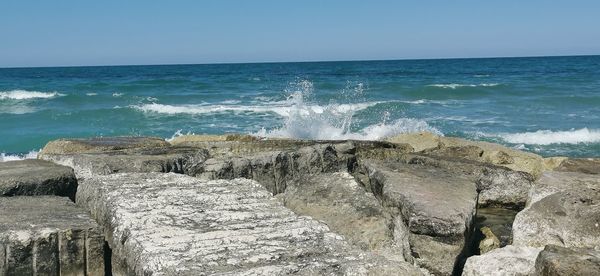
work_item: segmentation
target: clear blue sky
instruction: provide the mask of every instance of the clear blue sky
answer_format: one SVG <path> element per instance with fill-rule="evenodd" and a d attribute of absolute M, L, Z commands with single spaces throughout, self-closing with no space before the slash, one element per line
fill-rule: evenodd
<path fill-rule="evenodd" d="M 445 1 L 273 0 L 120 1 L 113 0 L 93 1 L 80 0 L 64 1 L 0 0 L 0 67 L 25 66 L 203 63 L 238 62 L 338 60 L 436 58 L 455 57 L 519 56 L 600 54 L 600 1 L 557 0 Z"/>

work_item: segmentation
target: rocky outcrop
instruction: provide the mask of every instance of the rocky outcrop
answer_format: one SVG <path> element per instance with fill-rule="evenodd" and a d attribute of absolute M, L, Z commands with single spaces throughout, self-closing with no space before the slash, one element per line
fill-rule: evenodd
<path fill-rule="evenodd" d="M 398 242 L 410 246 L 410 254 L 405 257 L 428 269 L 432 273 L 442 275 L 450 275 L 454 269 L 456 263 L 465 247 L 466 239 L 470 234 L 470 227 L 476 208 L 477 195 L 475 183 L 466 178 L 461 177 L 439 168 L 416 165 L 365 160 L 361 164 L 361 172 L 366 176 L 358 178 L 368 180 L 364 185 L 382 201 L 383 206 L 389 209 L 395 218 L 394 235 Z"/>
<path fill-rule="evenodd" d="M 91 137 L 93 138 L 75 139 L 62 139 L 51 141 L 40 151 L 39 155 L 66 154 L 89 153 L 95 153 L 119 150 L 132 149 L 142 149 L 140 148 L 153 149 L 170 146 L 168 142 L 161 138 L 151 137 Z"/>
<path fill-rule="evenodd" d="M 600 246 L 600 195 L 600 183 L 599 179 L 576 173 L 554 173 L 545 174 L 535 185 L 530 194 L 529 206 L 516 216 L 513 226 L 513 241 L 515 245 L 525 246 L 542 247 L 546 245 L 556 245 L 570 247 L 591 247 Z"/>
<path fill-rule="evenodd" d="M 467 259 L 462 274 L 464 276 L 522 276 L 535 275 L 535 270 L 534 266 L 538 255 L 541 250 L 542 249 L 530 247 L 519 247 L 508 245 L 508 246 L 491 251 L 486 254 L 478 256 L 473 256 Z"/>
<path fill-rule="evenodd" d="M 590 174 L 600 174 L 600 159 L 588 158 L 570 158 L 560 163 L 560 165 L 553 170 L 567 172 L 576 172 Z"/>
<path fill-rule="evenodd" d="M 192 275 L 220 274 L 225 275 L 285 275 L 289 274 L 312 275 L 334 274 L 349 275 L 421 275 L 420 271 L 408 263 L 390 260 L 352 247 L 340 236 L 331 232 L 327 226 L 309 217 L 298 216 L 286 208 L 262 186 L 255 181 L 246 179 L 222 180 L 205 180 L 177 174 L 140 173 L 126 173 L 91 177 L 82 181 L 77 197 L 77 203 L 89 209 L 93 216 L 104 227 L 115 258 L 123 260 L 126 272 L 141 275 L 156 275 L 169 274 Z"/>
<path fill-rule="evenodd" d="M 544 161 L 541 156 L 531 153 L 520 151 L 492 143 L 477 141 L 471 141 L 459 138 L 438 136 L 434 134 L 425 132 L 426 133 L 419 133 L 403 134 L 385 139 L 394 143 L 406 143 L 411 145 L 417 152 L 421 152 L 436 156 L 449 157 L 459 157 L 475 161 L 491 164 L 508 168 L 512 170 L 525 172 L 537 178 L 545 170 Z"/>
<path fill-rule="evenodd" d="M 588 276 L 597 276 L 600 272 L 600 251 L 589 248 L 572 248 L 574 249 L 551 245 L 550 245 L 545 247 L 543 251 L 540 252 L 535 263 L 535 267 L 536 275 L 541 276 L 563 276 L 567 275 Z"/>
<path fill-rule="evenodd" d="M 19 196 L 15 197 L 0 197 L 0 275 L 104 275 L 104 237 L 101 229 L 89 216 L 84 210 L 76 208 L 75 204 L 65 197 L 45 196 Z"/>
<path fill-rule="evenodd" d="M 17 161 L 0 162 L 0 196 L 38 195 L 50 195 L 65 196 L 74 199 L 77 187 L 77 182 L 74 172 L 72 168 L 55 164 L 54 163 L 41 160 L 23 160 Z"/>

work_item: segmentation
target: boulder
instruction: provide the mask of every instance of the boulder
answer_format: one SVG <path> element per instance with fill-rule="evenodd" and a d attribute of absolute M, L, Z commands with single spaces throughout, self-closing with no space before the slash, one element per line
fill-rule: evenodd
<path fill-rule="evenodd" d="M 74 203 L 65 197 L 47 196 L 18 196 L 14 197 L 0 197 L 0 275 L 104 275 L 104 237 L 101 229 L 89 216 L 86 211 L 76 207 Z"/>
<path fill-rule="evenodd" d="M 569 275 L 578 276 L 595 276 L 600 274 L 600 251 L 589 248 L 568 248 L 552 245 L 548 245 L 541 251 L 536 260 L 535 267 L 536 275 L 541 276 L 565 276 Z"/>
<path fill-rule="evenodd" d="M 40 151 L 39 155 L 54 154 L 64 154 L 87 153 L 96 153 L 109 151 L 129 149 L 148 148 L 154 149 L 169 146 L 168 142 L 161 138 L 153 137 L 93 137 L 95 138 L 72 139 L 62 139 L 51 141 Z"/>
<path fill-rule="evenodd" d="M 343 236 L 352 244 L 366 250 L 380 251 L 391 248 L 394 244 L 393 239 L 391 216 L 385 211 L 373 194 L 368 192 L 346 172 L 317 174 L 298 179 L 288 183 L 286 191 L 278 196 L 283 202 L 285 206 L 297 214 L 311 217 L 327 224 L 331 230 Z M 400 259 L 403 259 L 401 246 L 398 250 Z"/>
<path fill-rule="evenodd" d="M 575 172 L 545 172 L 532 186 L 528 194 L 527 207 L 538 201 L 552 194 L 570 189 L 596 188 L 600 188 L 600 176 L 586 174 Z"/>
<path fill-rule="evenodd" d="M 576 172 L 590 174 L 600 174 L 600 159 L 590 158 L 570 158 L 560 163 L 560 165 L 553 170 L 559 171 L 568 172 Z"/>
<path fill-rule="evenodd" d="M 385 162 L 370 160 L 362 160 L 360 170 L 366 177 L 357 177 L 368 180 L 364 185 L 378 197 L 385 208 L 390 209 L 395 218 L 394 230 L 398 240 L 402 237 L 407 238 L 410 245 L 411 253 L 417 263 L 436 275 L 450 275 L 464 248 L 468 237 L 477 202 L 477 193 L 475 183 L 467 178 L 459 176 L 444 169 L 413 164 L 404 164 L 396 162 Z"/>
<path fill-rule="evenodd" d="M 600 187 L 589 188 L 585 187 L 576 187 L 553 193 L 533 203 L 529 207 L 518 213 L 513 224 L 513 244 L 521 246 L 543 247 L 550 244 L 571 247 L 591 247 L 600 246 L 600 203 Z"/>
<path fill-rule="evenodd" d="M 46 153 L 39 155 L 41 159 L 52 161 L 63 165 L 73 167 L 78 177 L 87 177 L 93 175 L 103 175 L 122 172 L 167 172 L 186 173 L 193 170 L 204 162 L 208 157 L 208 152 L 202 149 L 160 147 L 156 148 L 140 148 L 106 151 L 102 152 L 84 153 L 54 154 Z"/>
<path fill-rule="evenodd" d="M 536 259 L 541 249 L 530 247 L 520 247 L 509 245 L 505 247 L 493 250 L 484 255 L 474 256 L 469 257 L 466 262 L 462 274 L 464 276 L 522 276 L 535 275 L 535 265 Z"/>
<path fill-rule="evenodd" d="M 31 159 L 27 160 L 0 162 L 0 196 L 37 195 L 50 195 L 65 196 L 74 199 L 77 187 L 77 181 L 73 169 L 68 167 L 55 164 L 51 162 L 40 160 Z"/>
<path fill-rule="evenodd" d="M 219 180 L 205 180 L 183 175 L 168 173 L 122 173 L 87 178 L 81 183 L 77 198 L 78 204 L 87 208 L 105 229 L 114 257 L 125 265 L 123 272 L 140 275 L 159 275 L 163 274 L 196 275 L 218 274 L 225 275 L 286 275 L 290 274 L 311 275 L 337 274 L 346 275 L 422 275 L 421 271 L 406 262 L 388 260 L 380 256 L 353 248 L 340 236 L 330 231 L 326 225 L 311 218 L 294 214 L 257 182 L 247 179 Z"/>

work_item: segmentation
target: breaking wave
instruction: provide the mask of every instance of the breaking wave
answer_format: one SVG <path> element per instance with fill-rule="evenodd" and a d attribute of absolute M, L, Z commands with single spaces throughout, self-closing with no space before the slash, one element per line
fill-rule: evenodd
<path fill-rule="evenodd" d="M 452 83 L 448 84 L 431 84 L 426 86 L 448 89 L 455 89 L 463 87 L 493 87 L 502 85 L 499 83 L 491 83 L 471 84 L 461 84 Z"/>
<path fill-rule="evenodd" d="M 10 154 L 0 153 L 0 162 L 13 161 L 28 159 L 36 159 L 38 155 L 39 152 L 34 150 L 28 153 L 24 154 L 16 154 L 12 155 Z"/>
<path fill-rule="evenodd" d="M 45 99 L 52 98 L 60 96 L 66 96 L 57 92 L 41 92 L 37 91 L 17 90 L 12 90 L 10 91 L 4 91 L 0 92 L 0 100 L 18 100 L 41 99 Z"/>
<path fill-rule="evenodd" d="M 600 130 L 591 130 L 587 128 L 582 128 L 582 129 L 563 131 L 559 131 L 541 130 L 533 132 L 518 133 L 512 134 L 504 134 L 499 136 L 508 143 L 523 144 L 548 145 L 553 144 L 568 144 L 591 143 L 600 143 Z"/>

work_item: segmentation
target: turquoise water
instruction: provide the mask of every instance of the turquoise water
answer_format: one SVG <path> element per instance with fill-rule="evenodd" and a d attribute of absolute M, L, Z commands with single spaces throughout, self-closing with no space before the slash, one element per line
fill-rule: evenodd
<path fill-rule="evenodd" d="M 134 66 L 0 69 L 0 152 L 5 160 L 12 155 L 38 150 L 48 141 L 56 138 L 125 135 L 150 135 L 168 138 L 185 133 L 249 133 L 262 136 L 326 139 L 376 139 L 400 133 L 426 130 L 445 135 L 496 142 L 545 155 L 600 156 L 600 56 L 570 57 L 467 59 L 341 62 L 240 64 L 202 65 Z"/>

